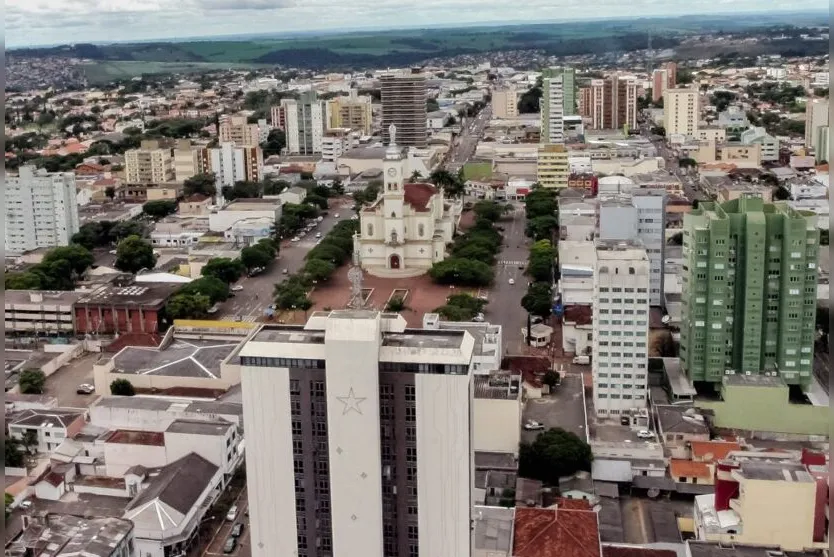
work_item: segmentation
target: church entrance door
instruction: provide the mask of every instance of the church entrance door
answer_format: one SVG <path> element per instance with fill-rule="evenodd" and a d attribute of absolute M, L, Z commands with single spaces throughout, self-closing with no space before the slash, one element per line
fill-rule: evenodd
<path fill-rule="evenodd" d="M 396 254 L 390 256 L 390 268 L 393 269 L 400 269 L 401 263 L 400 256 Z"/>

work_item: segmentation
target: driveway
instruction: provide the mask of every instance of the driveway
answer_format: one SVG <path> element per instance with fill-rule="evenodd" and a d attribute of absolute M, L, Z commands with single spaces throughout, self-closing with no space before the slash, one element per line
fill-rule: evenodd
<path fill-rule="evenodd" d="M 522 422 L 536 421 L 544 425 L 546 429 L 557 427 L 574 433 L 582 439 L 586 441 L 586 424 L 584 401 L 584 389 L 582 377 L 578 375 L 566 375 L 553 394 L 544 396 L 539 399 L 529 399 L 525 404 L 522 415 Z M 522 430 L 522 442 L 530 442 L 534 440 L 539 432 Z"/>

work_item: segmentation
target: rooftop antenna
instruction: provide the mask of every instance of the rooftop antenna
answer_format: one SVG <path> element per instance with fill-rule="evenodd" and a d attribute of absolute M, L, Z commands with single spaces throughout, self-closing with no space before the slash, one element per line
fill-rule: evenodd
<path fill-rule="evenodd" d="M 365 301 L 363 295 L 363 274 L 362 269 L 358 266 L 352 266 L 347 275 L 351 285 L 351 296 L 347 304 L 349 309 L 363 309 Z"/>

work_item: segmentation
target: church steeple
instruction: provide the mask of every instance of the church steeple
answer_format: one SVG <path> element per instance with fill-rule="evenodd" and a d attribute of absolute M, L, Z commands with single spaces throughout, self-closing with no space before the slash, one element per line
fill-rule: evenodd
<path fill-rule="evenodd" d="M 397 146 L 395 141 L 396 133 L 396 126 L 392 124 L 389 128 L 390 140 L 389 146 L 386 150 L 383 163 L 384 169 L 385 195 L 393 194 L 402 195 L 403 191 L 405 174 L 405 161 L 401 149 Z"/>

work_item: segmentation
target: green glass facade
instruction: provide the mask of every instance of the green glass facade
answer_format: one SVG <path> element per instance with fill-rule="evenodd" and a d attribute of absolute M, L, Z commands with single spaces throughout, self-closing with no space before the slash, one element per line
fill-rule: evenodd
<path fill-rule="evenodd" d="M 778 375 L 788 384 L 807 384 L 812 377 L 817 289 L 819 234 L 813 217 L 799 212 L 780 202 L 768 204 L 758 197 L 746 196 L 723 204 L 705 202 L 684 217 L 683 248 L 684 258 L 680 357 L 683 369 L 692 381 L 719 384 L 726 372 Z"/>

